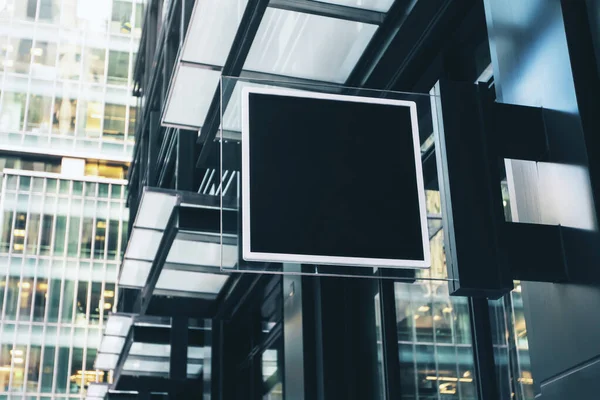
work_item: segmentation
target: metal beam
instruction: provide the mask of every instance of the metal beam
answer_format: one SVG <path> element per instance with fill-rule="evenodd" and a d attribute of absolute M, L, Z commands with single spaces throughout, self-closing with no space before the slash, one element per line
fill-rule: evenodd
<path fill-rule="evenodd" d="M 241 72 L 269 2 L 269 0 L 249 0 L 239 26 L 230 51 L 222 70 L 222 76 L 229 76 L 234 77 L 238 76 Z M 201 160 L 208 155 L 207 152 L 213 141 L 220 123 L 221 115 L 221 106 L 226 107 L 235 85 L 229 84 L 221 88 L 217 88 L 214 94 L 203 126 L 200 131 L 200 135 L 198 139 L 198 143 L 205 143 L 199 156 L 197 166 L 201 165 Z M 223 100 L 221 97 L 221 90 L 223 90 Z"/>
<path fill-rule="evenodd" d="M 374 24 L 379 25 L 383 23 L 385 19 L 386 13 L 364 9 L 328 3 L 312 0 L 271 0 L 268 7 L 296 12 L 321 16 L 352 21 L 370 24 Z"/>
<path fill-rule="evenodd" d="M 385 52 L 391 42 L 396 36 L 401 26 L 408 17 L 418 0 L 396 0 L 386 15 L 384 20 L 360 58 L 346 82 L 346 86 L 357 87 L 362 87 Z"/>

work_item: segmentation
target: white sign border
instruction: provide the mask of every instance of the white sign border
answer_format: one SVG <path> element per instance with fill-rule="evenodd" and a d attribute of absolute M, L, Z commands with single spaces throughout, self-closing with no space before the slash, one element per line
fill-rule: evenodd
<path fill-rule="evenodd" d="M 414 101 L 386 99 L 343 95 L 274 88 L 260 88 L 247 86 L 242 89 L 242 102 L 241 106 L 242 120 L 242 250 L 243 260 L 251 262 L 286 262 L 307 264 L 373 267 L 384 267 L 422 269 L 430 268 L 431 260 L 426 210 L 426 203 L 420 146 L 417 109 Z M 423 260 L 410 260 L 350 257 L 255 252 L 251 251 L 250 224 L 250 201 L 249 112 L 249 96 L 253 93 L 304 98 L 309 98 L 363 103 L 380 104 L 409 107 L 411 116 L 417 184 L 423 247 Z"/>

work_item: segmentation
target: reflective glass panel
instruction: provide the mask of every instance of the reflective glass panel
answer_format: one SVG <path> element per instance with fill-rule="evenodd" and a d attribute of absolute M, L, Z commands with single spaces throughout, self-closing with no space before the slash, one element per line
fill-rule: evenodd
<path fill-rule="evenodd" d="M 208 1 L 197 2 L 188 28 L 187 37 L 181 60 L 220 66 L 223 66 L 228 55 L 248 0 L 210 0 Z"/>
<path fill-rule="evenodd" d="M 39 277 L 35 289 L 35 293 L 33 315 L 33 321 L 43 321 L 45 316 L 46 304 L 48 300 L 48 280 Z"/>
<path fill-rule="evenodd" d="M 52 123 L 52 117 L 51 113 L 52 103 L 52 98 L 44 96 L 32 95 L 29 100 L 29 105 L 27 119 L 27 130 L 38 133 L 46 133 L 50 131 L 50 127 Z"/>
<path fill-rule="evenodd" d="M 110 32 L 120 34 L 130 34 L 132 30 L 133 14 L 132 1 L 126 1 L 114 0 L 112 3 L 112 15 L 110 25 Z"/>
<path fill-rule="evenodd" d="M 367 9 L 375 11 L 383 12 L 387 12 L 395 0 L 317 0 L 317 1 L 325 3 L 335 4 L 345 6 L 357 8 Z"/>
<path fill-rule="evenodd" d="M 53 345 L 48 346 L 47 344 L 44 348 L 43 360 L 41 374 L 41 381 L 40 390 L 44 393 L 48 393 L 52 391 L 52 384 L 54 368 L 55 348 Z"/>
<path fill-rule="evenodd" d="M 13 18 L 18 20 L 29 21 L 34 21 L 36 16 L 37 0 L 21 0 L 13 2 Z"/>
<path fill-rule="evenodd" d="M 41 346 L 35 345 L 31 345 L 29 352 L 29 357 L 27 371 L 27 377 L 26 392 L 37 392 L 40 375 L 41 359 Z"/>
<path fill-rule="evenodd" d="M 264 16 L 244 66 L 246 70 L 256 71 L 338 83 L 343 83 L 348 77 L 377 29 L 377 26 L 368 24 L 277 9 L 267 8 Z"/>
<path fill-rule="evenodd" d="M 83 60 L 84 65 L 83 68 L 83 74 L 84 78 L 87 82 L 98 83 L 104 83 L 106 49 L 91 48 L 91 47 L 85 49 Z"/>
<path fill-rule="evenodd" d="M 124 140 L 125 135 L 126 117 L 126 108 L 124 105 L 110 104 L 106 103 L 104 109 L 104 116 L 103 139 L 108 140 Z"/>
<path fill-rule="evenodd" d="M 193 127 L 201 127 L 203 124 L 210 105 L 218 85 L 220 76 L 220 72 L 207 69 L 185 66 L 180 65 L 174 78 L 172 79 L 168 101 L 163 119 L 164 123 L 168 123 Z"/>
<path fill-rule="evenodd" d="M 21 131 L 25 117 L 26 94 L 20 93 L 6 92 L 6 91 L 1 94 L 3 94 L 2 103 L 0 106 L 0 130 L 4 132 L 17 131 Z"/>
<path fill-rule="evenodd" d="M 126 86 L 128 82 L 129 68 L 129 53 L 120 51 L 109 50 L 108 71 L 108 79 L 107 83 L 110 84 L 117 85 Z"/>
<path fill-rule="evenodd" d="M 61 0 L 40 0 L 39 5 L 39 12 L 38 17 L 39 21 L 43 21 L 45 23 L 58 23 L 60 20 L 60 14 Z"/>
<path fill-rule="evenodd" d="M 52 79 L 56 79 L 56 70 L 55 66 L 57 61 L 57 43 L 49 42 L 41 40 L 37 40 L 34 46 L 31 50 L 32 56 L 32 66 L 31 75 L 37 78 Z"/>

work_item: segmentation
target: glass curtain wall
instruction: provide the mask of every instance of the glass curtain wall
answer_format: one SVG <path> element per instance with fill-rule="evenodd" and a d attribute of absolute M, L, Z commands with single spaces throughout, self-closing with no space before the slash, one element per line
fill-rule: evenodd
<path fill-rule="evenodd" d="M 0 3 L 0 144 L 28 146 L 50 146 L 54 149 L 79 149 L 125 159 L 132 154 L 134 136 L 131 119 L 135 119 L 136 99 L 131 95 L 132 87 L 131 76 L 141 33 L 143 14 L 143 0 L 5 0 Z"/>
<path fill-rule="evenodd" d="M 100 341 L 103 325 L 109 312 L 114 309 L 117 296 L 115 285 L 120 257 L 126 238 L 128 212 L 125 208 L 125 182 L 116 180 L 81 181 L 61 179 L 57 174 L 18 172 L 4 171 L 1 200 L 0 263 L 0 396 L 5 396 L 66 394 L 82 397 L 89 382 L 103 381 L 107 379 L 104 372 L 93 370 L 93 364 Z"/>

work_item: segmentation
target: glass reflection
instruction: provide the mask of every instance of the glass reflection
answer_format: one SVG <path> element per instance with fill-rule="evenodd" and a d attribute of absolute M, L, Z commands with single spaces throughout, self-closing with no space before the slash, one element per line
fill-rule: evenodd
<path fill-rule="evenodd" d="M 26 392 L 37 392 L 40 374 L 41 358 L 41 346 L 35 345 L 31 345 L 29 352 L 29 357 L 27 371 L 27 379 Z"/>
<path fill-rule="evenodd" d="M 48 393 L 52 391 L 52 384 L 54 368 L 55 351 L 55 347 L 46 345 L 44 348 L 43 361 L 41 373 L 41 380 L 40 391 L 44 393 Z"/>
<path fill-rule="evenodd" d="M 46 304 L 48 300 L 48 280 L 43 278 L 39 278 L 35 288 L 34 300 L 33 319 L 34 322 L 39 322 L 44 321 L 45 312 L 46 308 Z"/>
<path fill-rule="evenodd" d="M 133 16 L 132 1 L 126 1 L 114 0 L 112 4 L 112 14 L 110 26 L 110 32 L 120 34 L 130 34 L 132 31 L 133 20 Z"/>
<path fill-rule="evenodd" d="M 85 53 L 83 59 L 84 78 L 87 82 L 98 83 L 104 83 L 105 63 L 106 49 L 90 48 L 86 48 Z"/>
<path fill-rule="evenodd" d="M 37 133 L 42 132 L 46 133 L 50 131 L 50 128 L 52 119 L 51 115 L 52 103 L 52 98 L 47 96 L 30 95 L 27 119 L 27 125 L 26 129 Z"/>
<path fill-rule="evenodd" d="M 21 131 L 24 122 L 26 101 L 26 95 L 22 93 L 6 92 L 3 93 L 2 103 L 0 107 L 0 130 L 4 132 Z"/>
<path fill-rule="evenodd" d="M 38 20 L 47 23 L 58 23 L 60 20 L 60 14 L 61 0 L 40 0 L 39 5 L 39 9 Z"/>
<path fill-rule="evenodd" d="M 473 368 L 468 311 L 464 309 L 466 326 L 460 326 L 456 324 L 462 303 L 466 306 L 466 298 L 448 296 L 447 281 L 418 281 L 414 283 L 395 283 L 396 310 L 403 398 L 410 399 L 474 399 L 475 388 L 472 374 Z"/>
<path fill-rule="evenodd" d="M 32 67 L 31 74 L 35 77 L 49 79 L 56 79 L 56 67 L 55 69 L 57 54 L 57 44 L 38 40 L 32 48 L 31 50 L 32 60 Z"/>
<path fill-rule="evenodd" d="M 120 51 L 109 50 L 108 72 L 107 83 L 110 84 L 117 85 L 126 86 L 128 82 L 129 68 L 129 53 Z"/>
<path fill-rule="evenodd" d="M 104 127 L 103 131 L 104 139 L 119 140 L 123 140 L 125 135 L 126 115 L 126 107 L 122 105 L 110 104 L 106 103 L 104 111 Z"/>
<path fill-rule="evenodd" d="M 13 18 L 18 20 L 29 21 L 34 21 L 36 16 L 37 0 L 21 0 L 13 2 Z"/>

